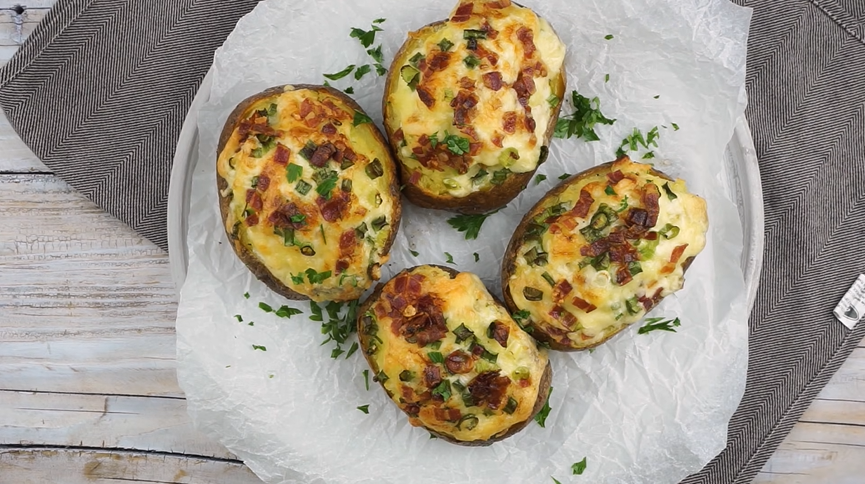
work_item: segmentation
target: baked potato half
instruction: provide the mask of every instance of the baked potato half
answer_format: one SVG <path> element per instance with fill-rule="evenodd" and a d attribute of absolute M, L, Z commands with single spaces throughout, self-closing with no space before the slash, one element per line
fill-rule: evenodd
<path fill-rule="evenodd" d="M 552 374 L 547 352 L 516 324 L 502 304 L 493 298 L 476 275 L 438 266 L 424 265 L 404 270 L 385 284 L 380 284 L 358 311 L 358 333 L 361 347 L 375 377 L 396 405 L 407 414 L 412 425 L 424 427 L 433 434 L 452 443 L 474 446 L 488 445 L 514 434 L 524 427 L 543 406 L 548 396 Z"/>
<path fill-rule="evenodd" d="M 400 222 L 401 208 L 396 165 L 381 133 L 355 102 L 342 93 L 329 87 L 308 85 L 287 85 L 272 88 L 248 98 L 239 104 L 226 121 L 219 140 L 217 166 L 217 187 L 224 228 L 237 255 L 255 275 L 274 291 L 288 298 L 343 301 L 356 299 L 380 277 L 380 266 L 386 262 Z"/>
<path fill-rule="evenodd" d="M 530 10 L 505 0 L 491 1 L 462 0 L 447 19 L 431 24 L 411 33 L 395 57 L 388 74 L 383 103 L 385 126 L 389 141 L 401 166 L 401 180 L 406 198 L 422 207 L 470 213 L 486 212 L 504 206 L 525 188 L 538 167 L 546 159 L 565 91 L 564 55 L 565 47 L 548 22 Z"/>
<path fill-rule="evenodd" d="M 673 180 L 646 164 L 635 163 L 625 156 L 615 161 L 603 164 L 568 178 L 547 194 L 525 215 L 512 237 L 503 260 L 502 281 L 505 304 L 531 335 L 558 350 L 583 350 L 599 345 L 641 318 L 665 297 L 683 287 L 685 272 L 693 259 L 705 246 L 708 223 L 705 200 L 688 192 L 684 180 Z"/>

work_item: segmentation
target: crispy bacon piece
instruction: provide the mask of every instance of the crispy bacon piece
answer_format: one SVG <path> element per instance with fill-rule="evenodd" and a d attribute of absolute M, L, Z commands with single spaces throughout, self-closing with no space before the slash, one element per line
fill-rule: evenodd
<path fill-rule="evenodd" d="M 659 205 L 660 191 L 655 184 L 650 183 L 645 186 L 642 197 L 642 201 L 648 215 L 645 226 L 650 228 L 656 225 L 659 212 Z"/>
<path fill-rule="evenodd" d="M 423 374 L 424 382 L 428 388 L 432 389 L 439 385 L 442 381 L 441 374 L 441 370 L 439 366 L 435 365 L 427 365 L 424 369 Z"/>
<path fill-rule="evenodd" d="M 615 185 L 624 178 L 624 174 L 620 171 L 622 170 L 617 170 L 617 171 L 610 173 L 606 174 L 608 179 L 612 185 Z"/>
<path fill-rule="evenodd" d="M 488 88 L 494 91 L 497 91 L 501 89 L 503 85 L 502 77 L 501 73 L 497 71 L 493 71 L 485 74 L 482 77 L 484 85 Z"/>
<path fill-rule="evenodd" d="M 300 111 L 300 115 L 301 119 L 307 118 L 305 117 L 312 112 L 314 107 L 311 101 L 307 98 L 301 102 Z"/>
<path fill-rule="evenodd" d="M 525 118 L 525 125 L 526 129 L 530 132 L 534 132 L 536 128 L 536 122 L 531 115 L 530 111 L 527 110 Z"/>
<path fill-rule="evenodd" d="M 523 108 L 528 108 L 528 102 L 531 95 L 537 90 L 532 76 L 531 69 L 525 69 L 519 73 L 517 79 L 512 85 L 512 88 L 517 92 L 518 101 Z"/>
<path fill-rule="evenodd" d="M 561 279 L 563 280 L 558 281 L 553 288 L 552 297 L 555 302 L 562 302 L 565 298 L 573 289 L 572 285 L 565 279 Z"/>
<path fill-rule="evenodd" d="M 334 222 L 342 217 L 343 214 L 350 204 L 351 199 L 348 193 L 337 190 L 335 190 L 330 200 L 326 200 L 323 196 L 316 199 L 317 206 L 318 205 L 324 219 L 329 222 Z"/>
<path fill-rule="evenodd" d="M 486 3 L 486 7 L 490 9 L 503 9 L 508 7 L 512 4 L 510 0 L 498 0 L 494 2 L 490 2 Z"/>
<path fill-rule="evenodd" d="M 462 415 L 459 409 L 451 408 L 446 408 L 436 407 L 434 410 L 434 415 L 436 419 L 440 421 L 455 422 L 459 421 Z"/>
<path fill-rule="evenodd" d="M 282 165 L 286 165 L 289 159 L 290 151 L 287 147 L 280 143 L 277 143 L 274 155 L 274 162 Z"/>
<path fill-rule="evenodd" d="M 462 126 L 466 124 L 470 121 L 471 110 L 478 104 L 479 100 L 478 96 L 474 93 L 467 90 L 460 90 L 451 102 L 450 105 L 454 110 L 454 120 L 453 124 L 457 126 Z"/>
<path fill-rule="evenodd" d="M 485 32 L 487 39 L 494 40 L 498 37 L 498 31 L 491 26 L 487 20 L 485 20 L 481 26 L 481 30 Z M 499 2 L 489 3 L 487 5 L 488 8 L 497 8 L 493 5 L 500 4 L 508 4 L 499 8 L 505 8 L 510 5 L 511 2 L 508 0 L 500 0 Z"/>
<path fill-rule="evenodd" d="M 573 297 L 572 304 L 583 311 L 588 313 L 593 311 L 598 308 L 594 305 L 584 300 L 579 297 Z"/>
<path fill-rule="evenodd" d="M 259 223 L 259 219 L 258 214 L 253 213 L 245 219 L 245 224 L 246 222 L 247 226 L 252 227 L 258 224 Z"/>
<path fill-rule="evenodd" d="M 258 191 L 263 192 L 267 191 L 267 189 L 269 186 L 270 182 L 270 178 L 266 175 L 262 174 L 263 175 L 259 175 L 258 180 L 256 187 Z"/>
<path fill-rule="evenodd" d="M 549 312 L 550 316 L 563 324 L 567 328 L 570 330 L 574 329 L 578 323 L 577 318 L 572 314 L 561 306 L 557 305 Z"/>
<path fill-rule="evenodd" d="M 398 144 L 405 140 L 404 133 L 402 129 L 403 128 L 398 128 L 393 134 L 395 142 Z"/>
<path fill-rule="evenodd" d="M 457 350 L 449 354 L 445 359 L 445 365 L 448 371 L 453 374 L 462 374 L 470 372 L 474 367 L 475 358 L 471 355 L 461 350 Z"/>
<path fill-rule="evenodd" d="M 513 111 L 510 111 L 503 114 L 503 129 L 506 133 L 511 134 L 515 133 L 516 129 L 517 113 Z"/>
<path fill-rule="evenodd" d="M 503 148 L 503 137 L 500 133 L 496 132 L 495 133 L 491 139 L 491 143 L 495 146 L 499 148 Z"/>
<path fill-rule="evenodd" d="M 673 263 L 677 263 L 681 257 L 688 246 L 688 244 L 683 244 L 685 245 L 680 245 L 674 248 L 672 252 L 670 262 Z"/>
<path fill-rule="evenodd" d="M 624 285 L 628 283 L 633 279 L 627 266 L 620 266 L 616 273 L 616 283 L 620 285 Z"/>
<path fill-rule="evenodd" d="M 430 144 L 430 139 L 427 134 L 422 134 L 418 139 L 418 144 L 421 146 L 426 146 Z"/>
<path fill-rule="evenodd" d="M 503 348 L 507 348 L 507 343 L 509 336 L 509 330 L 508 326 L 498 321 L 491 322 L 491 328 L 492 338 L 500 344 Z"/>
<path fill-rule="evenodd" d="M 357 243 L 357 237 L 355 229 L 351 229 L 346 231 L 340 236 L 339 247 L 341 251 L 343 251 L 354 248 Z"/>
<path fill-rule="evenodd" d="M 241 138 L 242 139 L 246 139 L 249 134 L 259 134 L 269 136 L 275 136 L 279 135 L 279 131 L 265 124 L 257 123 L 252 120 L 246 120 L 241 122 L 238 128 L 238 132 Z M 266 118 L 264 118 L 265 122 L 266 123 Z"/>
<path fill-rule="evenodd" d="M 471 16 L 473 11 L 474 4 L 470 2 L 461 5 L 457 8 L 451 20 L 452 22 L 457 23 L 468 21 Z"/>
<path fill-rule="evenodd" d="M 304 226 L 306 222 L 297 223 L 292 221 L 290 217 L 303 214 L 295 203 L 286 201 L 279 207 L 271 212 L 271 213 L 268 217 L 268 222 L 276 228 L 289 228 L 298 229 Z"/>
<path fill-rule="evenodd" d="M 533 41 L 533 32 L 529 29 L 525 27 L 520 27 L 517 32 L 517 36 L 518 40 L 522 43 L 524 51 L 524 57 L 529 60 L 533 55 L 536 50 L 535 45 Z"/>
<path fill-rule="evenodd" d="M 332 135 L 336 133 L 336 127 L 331 123 L 327 123 L 322 127 L 321 131 L 323 134 Z"/>
<path fill-rule="evenodd" d="M 419 85 L 416 89 L 419 98 L 428 108 L 432 109 L 435 104 L 435 98 L 431 95 L 427 89 Z"/>
<path fill-rule="evenodd" d="M 484 57 L 489 62 L 492 67 L 496 67 L 499 59 L 496 53 L 486 49 L 483 45 L 477 45 L 476 49 L 474 50 L 478 57 L 483 59 Z"/>
<path fill-rule="evenodd" d="M 402 335 L 409 343 L 416 343 L 421 347 L 441 339 L 447 334 L 447 327 L 437 301 L 431 295 L 427 294 L 420 297 L 414 304 L 414 313 L 409 316 L 397 315 L 393 316 L 391 328 L 395 335 Z M 408 296 L 409 304 L 418 296 Z M 406 279 L 406 284 L 410 283 L 410 279 Z"/>
<path fill-rule="evenodd" d="M 255 211 L 260 211 L 263 207 L 263 201 L 259 193 L 254 189 L 248 189 L 246 195 L 246 201 L 247 205 Z"/>
<path fill-rule="evenodd" d="M 465 76 L 460 79 L 459 84 L 461 89 L 470 90 L 474 89 L 475 87 L 475 81 L 472 79 L 468 77 Z"/>
<path fill-rule="evenodd" d="M 409 183 L 413 185 L 417 185 L 418 181 L 419 182 L 422 175 L 420 171 L 413 171 L 410 177 L 409 178 Z"/>
<path fill-rule="evenodd" d="M 610 260 L 621 264 L 627 264 L 631 262 L 639 260 L 639 253 L 635 247 L 628 243 L 619 243 L 611 246 L 609 250 Z"/>
<path fill-rule="evenodd" d="M 501 405 L 506 393 L 511 380 L 506 376 L 501 376 L 499 370 L 494 371 L 487 371 L 476 376 L 467 386 L 469 391 L 476 406 L 481 407 L 485 405 L 493 410 L 497 410 Z"/>
<path fill-rule="evenodd" d="M 313 166 L 320 167 L 325 166 L 328 160 L 336 153 L 337 149 L 332 143 L 326 142 L 316 148 L 309 161 Z"/>
<path fill-rule="evenodd" d="M 427 59 L 425 76 L 438 71 L 444 71 L 448 66 L 450 59 L 450 52 L 441 52 L 441 51 L 434 54 Z"/>
<path fill-rule="evenodd" d="M 581 218 L 586 218 L 589 210 L 594 200 L 590 192 L 583 188 L 580 193 L 580 197 L 571 211 L 574 216 Z"/>

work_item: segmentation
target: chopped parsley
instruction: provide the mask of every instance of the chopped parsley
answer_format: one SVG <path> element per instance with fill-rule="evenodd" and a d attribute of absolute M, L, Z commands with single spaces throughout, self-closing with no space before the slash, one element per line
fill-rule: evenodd
<path fill-rule="evenodd" d="M 573 475 L 582 475 L 586 468 L 587 463 L 587 459 L 585 456 L 580 462 L 574 463 L 571 467 Z"/>
<path fill-rule="evenodd" d="M 357 127 L 362 124 L 370 123 L 373 121 L 368 116 L 361 112 L 355 111 L 353 119 L 353 126 Z"/>
<path fill-rule="evenodd" d="M 581 95 L 576 91 L 572 91 L 572 102 L 575 112 L 569 116 L 560 117 L 556 125 L 554 137 L 566 139 L 575 136 L 578 138 L 582 138 L 587 141 L 596 141 L 600 139 L 595 131 L 595 125 L 613 125 L 616 120 L 605 117 L 600 110 L 600 101 L 598 97 L 590 99 Z"/>
<path fill-rule="evenodd" d="M 252 347 L 254 350 L 267 351 L 266 347 L 265 346 L 257 345 L 253 344 Z"/>
<path fill-rule="evenodd" d="M 310 283 L 313 284 L 317 284 L 321 283 L 332 276 L 332 271 L 325 271 L 320 273 L 309 267 L 305 272 Z"/>
<path fill-rule="evenodd" d="M 610 79 L 610 75 L 609 74 L 605 74 L 605 83 L 609 82 Z"/>
<path fill-rule="evenodd" d="M 631 133 L 623 139 L 616 153 L 617 157 L 622 157 L 628 152 L 637 152 L 641 147 L 648 150 L 653 146 L 658 147 L 657 141 L 659 137 L 659 131 L 657 125 L 647 132 L 645 138 L 642 133 L 637 127 Z"/>
<path fill-rule="evenodd" d="M 444 252 L 444 253 L 446 257 L 446 262 L 451 264 L 455 264 L 455 263 L 451 254 L 447 252 Z"/>
<path fill-rule="evenodd" d="M 234 317 L 236 318 L 238 322 L 243 322 L 243 319 L 241 315 L 240 314 L 236 314 Z"/>
<path fill-rule="evenodd" d="M 473 253 L 473 254 L 475 262 L 479 262 L 480 257 L 478 253 L 476 252 Z"/>
<path fill-rule="evenodd" d="M 382 76 L 386 74 L 387 73 L 387 69 L 380 63 L 375 63 L 375 66 L 376 72 L 378 76 Z"/>
<path fill-rule="evenodd" d="M 344 69 L 336 73 L 330 74 L 324 74 L 324 77 L 331 80 L 338 80 L 344 78 L 354 70 L 355 66 L 353 63 Z"/>
<path fill-rule="evenodd" d="M 342 303 L 331 301 L 325 307 L 328 317 L 328 321 L 324 321 L 319 307 L 318 319 L 309 318 L 312 320 L 322 321 L 321 329 L 321 333 L 329 336 L 321 345 L 334 341 L 335 345 L 331 353 L 331 358 L 335 359 L 346 352 L 341 348 L 350 335 L 356 331 L 356 316 L 358 301 L 354 300 L 347 304 L 344 314 L 340 317 L 340 313 L 344 308 Z M 357 342 L 353 342 L 345 358 L 350 357 L 358 348 Z"/>
<path fill-rule="evenodd" d="M 419 256 L 419 252 L 410 249 L 409 251 L 414 257 L 418 257 Z"/>
<path fill-rule="evenodd" d="M 382 45 L 377 46 L 377 47 L 367 50 L 367 54 L 374 60 L 378 63 L 383 63 Z"/>
<path fill-rule="evenodd" d="M 654 95 L 654 99 L 659 99 L 660 97 L 660 95 L 656 95 L 655 97 Z"/>
<path fill-rule="evenodd" d="M 377 18 L 379 19 L 375 19 L 372 23 L 374 24 L 378 24 L 382 23 L 386 21 L 386 18 Z"/>
<path fill-rule="evenodd" d="M 547 179 L 547 176 L 542 174 L 538 174 L 534 179 L 535 186 L 541 183 L 543 181 Z"/>
<path fill-rule="evenodd" d="M 365 404 L 367 405 L 364 405 L 356 407 L 359 410 L 365 414 L 369 414 L 369 404 Z"/>
<path fill-rule="evenodd" d="M 245 292 L 243 296 L 245 297 L 243 298 L 249 299 L 250 297 L 250 296 L 249 292 Z"/>
<path fill-rule="evenodd" d="M 674 131 L 678 131 L 680 129 L 678 125 L 675 123 L 671 123 L 672 128 L 673 126 Z"/>
<path fill-rule="evenodd" d="M 354 88 L 350 86 L 350 87 L 347 88 L 343 90 L 346 94 L 354 94 Z"/>
<path fill-rule="evenodd" d="M 302 314 L 302 311 L 298 309 L 289 307 L 283 304 L 280 308 L 275 311 L 275 315 L 281 318 L 289 318 L 294 315 Z"/>
<path fill-rule="evenodd" d="M 551 476 L 551 478 L 555 484 L 561 484 L 561 482 L 556 479 L 557 478 Z"/>
<path fill-rule="evenodd" d="M 448 380 L 444 380 L 432 391 L 432 395 L 436 395 L 441 396 L 444 401 L 446 401 L 450 398 L 451 394 L 450 382 Z"/>
<path fill-rule="evenodd" d="M 350 32 L 350 38 L 357 38 L 361 44 L 364 48 L 368 48 L 374 43 L 375 39 L 376 32 L 383 30 L 376 25 L 372 25 L 371 29 L 368 31 L 363 30 L 359 28 L 352 28 Z"/>
<path fill-rule="evenodd" d="M 350 358 L 354 353 L 358 350 L 359 346 L 357 342 L 353 342 L 349 350 L 346 354 L 346 359 Z"/>
<path fill-rule="evenodd" d="M 292 163 L 287 166 L 287 179 L 289 183 L 293 183 L 302 177 L 303 171 L 303 167 Z"/>
<path fill-rule="evenodd" d="M 259 302 L 259 308 L 263 310 L 265 312 L 269 313 L 273 312 L 273 310 L 271 306 L 266 303 L 262 302 Z"/>
<path fill-rule="evenodd" d="M 290 276 L 293 284 L 298 285 L 303 284 L 304 279 L 304 275 L 301 271 L 301 273 L 297 275 L 290 273 Z"/>
<path fill-rule="evenodd" d="M 645 334 L 656 330 L 672 332 L 676 332 L 675 327 L 679 327 L 681 324 L 679 318 L 663 321 L 663 318 L 658 317 L 656 318 L 647 318 L 645 325 L 639 328 L 638 334 Z"/>
<path fill-rule="evenodd" d="M 503 168 L 494 172 L 490 183 L 494 185 L 502 185 L 506 181 L 508 176 L 511 172 L 508 168 Z"/>
<path fill-rule="evenodd" d="M 331 197 L 331 192 L 335 187 L 338 180 L 338 176 L 335 172 L 331 172 L 318 183 L 315 190 L 321 196 L 328 201 Z"/>
<path fill-rule="evenodd" d="M 609 34 L 605 36 L 605 40 L 611 40 L 615 37 L 611 34 Z"/>
<path fill-rule="evenodd" d="M 568 178 L 573 175 L 568 173 L 564 173 L 557 178 L 560 180 L 564 180 Z"/>
<path fill-rule="evenodd" d="M 446 145 L 449 151 L 457 155 L 462 155 L 468 153 L 470 150 L 470 142 L 468 138 L 461 137 L 456 135 L 450 135 L 450 134 L 445 137 L 443 141 Z"/>
<path fill-rule="evenodd" d="M 323 317 L 321 307 L 317 305 L 314 301 L 310 301 L 310 307 L 311 315 L 309 319 L 312 321 L 323 322 Z"/>
<path fill-rule="evenodd" d="M 368 369 L 364 369 L 362 373 L 364 377 L 365 387 L 366 391 L 369 391 L 369 371 Z"/>
<path fill-rule="evenodd" d="M 477 239 L 480 230 L 485 220 L 491 215 L 498 211 L 494 211 L 487 214 L 475 214 L 469 215 L 463 214 L 455 216 L 447 220 L 448 224 L 458 231 L 461 232 L 465 232 L 465 240 L 470 240 Z"/>
<path fill-rule="evenodd" d="M 604 190 L 607 195 L 611 196 L 615 196 L 616 194 L 616 193 L 612 187 L 608 185 Z"/>
<path fill-rule="evenodd" d="M 551 408 L 549 404 L 549 399 L 553 390 L 552 385 L 546 400 L 541 410 L 535 415 L 534 420 L 544 429 L 546 420 L 549 415 Z"/>
<path fill-rule="evenodd" d="M 547 99 L 548 104 L 552 107 L 556 107 L 559 103 L 560 101 L 559 97 L 554 94 L 551 94 Z"/>
<path fill-rule="evenodd" d="M 371 66 L 368 64 L 362 66 L 357 68 L 355 72 L 354 76 L 356 80 L 359 80 L 364 76 L 371 71 Z"/>

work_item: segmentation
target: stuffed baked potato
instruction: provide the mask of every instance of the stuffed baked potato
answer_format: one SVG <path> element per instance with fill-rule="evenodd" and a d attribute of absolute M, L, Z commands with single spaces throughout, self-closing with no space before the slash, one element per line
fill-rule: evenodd
<path fill-rule="evenodd" d="M 385 263 L 400 222 L 401 209 L 396 167 L 383 136 L 356 103 L 339 91 L 324 86 L 288 85 L 271 88 L 242 101 L 227 119 L 219 139 L 217 166 L 217 185 L 224 228 L 237 255 L 255 275 L 273 290 L 287 298 L 342 301 L 356 299 L 380 277 L 380 266 Z"/>
<path fill-rule="evenodd" d="M 546 351 L 516 324 L 502 305 L 491 296 L 476 275 L 437 266 L 424 265 L 405 270 L 385 284 L 380 284 L 359 310 L 358 331 L 361 347 L 375 377 L 393 401 L 407 414 L 412 425 L 424 427 L 436 436 L 457 444 L 479 446 L 503 439 L 521 430 L 542 407 L 549 393 L 551 370 Z"/>
<path fill-rule="evenodd" d="M 548 22 L 530 10 L 505 0 L 490 1 L 462 0 L 447 20 L 434 23 L 413 32 L 395 57 L 387 78 L 383 107 L 387 135 L 401 165 L 401 179 L 406 197 L 418 206 L 470 213 L 486 212 L 504 205 L 520 193 L 547 155 L 549 142 L 554 132 L 565 89 L 564 55 L 565 47 Z"/>
<path fill-rule="evenodd" d="M 683 287 L 684 274 L 694 257 L 703 249 L 708 223 L 705 200 L 687 191 L 684 181 L 671 179 L 647 165 L 623 157 L 616 161 L 603 164 L 568 178 L 544 197 L 525 215 L 512 237 L 503 260 L 502 280 L 505 303 L 511 312 L 519 315 L 532 336 L 559 350 L 581 350 L 599 345 L 642 317 L 665 297 Z"/>

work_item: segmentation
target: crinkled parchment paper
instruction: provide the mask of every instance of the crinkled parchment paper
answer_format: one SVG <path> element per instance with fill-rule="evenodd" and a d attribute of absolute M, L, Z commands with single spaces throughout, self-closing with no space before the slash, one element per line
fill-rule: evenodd
<path fill-rule="evenodd" d="M 499 264 L 509 237 L 522 215 L 566 173 L 575 173 L 611 159 L 619 143 L 636 127 L 644 132 L 662 124 L 656 167 L 687 180 L 690 189 L 708 200 L 710 226 L 707 246 L 688 272 L 685 288 L 653 311 L 652 316 L 681 317 L 678 333 L 660 332 L 637 335 L 638 323 L 593 352 L 551 354 L 554 372 L 550 414 L 544 429 L 533 423 L 516 436 L 487 448 L 466 448 L 431 439 L 423 429 L 413 428 L 375 383 L 367 392 L 361 372 L 367 365 L 360 354 L 333 361 L 317 322 L 308 321 L 309 304 L 284 301 L 256 280 L 232 253 L 220 224 L 214 170 L 216 138 L 230 110 L 245 97 L 267 87 L 287 83 L 322 83 L 322 74 L 371 62 L 361 45 L 347 34 L 352 26 L 367 29 L 374 18 L 387 18 L 378 35 L 388 65 L 409 31 L 446 17 L 453 6 L 450 1 L 385 0 L 333 1 L 264 1 L 242 20 L 216 56 L 211 100 L 199 114 L 200 160 L 194 174 L 189 225 L 189 265 L 177 319 L 179 376 L 195 426 L 241 457 L 264 481 L 310 483 L 551 482 L 550 475 L 568 483 L 572 464 L 588 457 L 581 483 L 674 483 L 699 469 L 725 447 L 727 424 L 743 393 L 747 360 L 747 315 L 743 277 L 739 265 L 743 234 L 736 206 L 728 192 L 722 153 L 745 106 L 744 73 L 750 11 L 721 0 L 528 0 L 524 3 L 549 20 L 567 45 L 568 89 L 601 99 L 603 113 L 617 122 L 596 129 L 602 141 L 553 140 L 550 158 L 538 171 L 547 176 L 486 222 L 477 240 L 467 241 L 446 223 L 449 214 L 404 205 L 403 221 L 384 280 L 406 267 L 424 263 L 445 263 L 444 251 L 450 252 L 460 270 L 478 273 L 494 293 L 500 292 Z M 380 124 L 384 79 L 371 74 L 356 82 L 352 76 L 333 83 L 338 88 L 354 85 L 356 101 Z M 305 312 L 286 321 L 259 310 L 258 302 L 297 307 Z M 368 416 L 355 408 L 369 403 Z"/>

